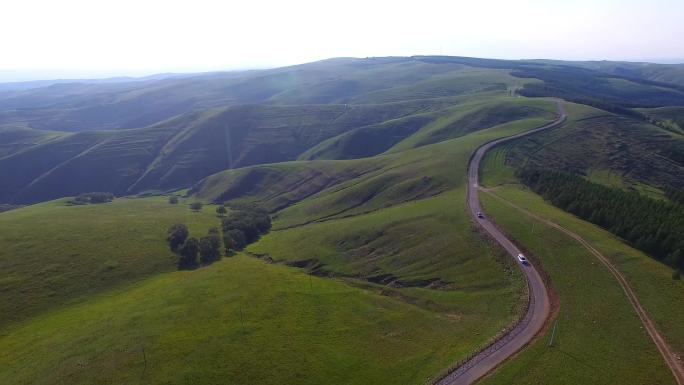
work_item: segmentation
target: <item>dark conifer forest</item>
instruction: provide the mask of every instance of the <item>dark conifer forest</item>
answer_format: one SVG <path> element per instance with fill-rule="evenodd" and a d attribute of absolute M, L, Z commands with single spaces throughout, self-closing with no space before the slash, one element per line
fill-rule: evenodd
<path fill-rule="evenodd" d="M 634 192 L 629 192 L 590 182 L 578 176 L 564 172 L 526 168 L 518 172 L 519 178 L 534 191 L 558 207 L 604 228 L 627 241 L 637 248 L 673 267 L 684 268 L 684 206 L 661 200 L 656 200 Z"/>

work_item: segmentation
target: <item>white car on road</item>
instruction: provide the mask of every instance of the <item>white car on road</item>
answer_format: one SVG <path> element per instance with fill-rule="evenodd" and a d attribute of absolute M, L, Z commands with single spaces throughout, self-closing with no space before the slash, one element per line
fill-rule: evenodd
<path fill-rule="evenodd" d="M 517 257 L 521 264 L 526 265 L 528 264 L 528 260 L 526 258 L 523 254 L 518 254 Z"/>

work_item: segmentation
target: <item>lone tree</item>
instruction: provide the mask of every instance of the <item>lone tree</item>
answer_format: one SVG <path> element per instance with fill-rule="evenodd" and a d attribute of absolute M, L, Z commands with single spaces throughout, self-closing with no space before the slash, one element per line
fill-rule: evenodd
<path fill-rule="evenodd" d="M 197 267 L 197 260 L 199 249 L 199 241 L 195 238 L 191 237 L 186 240 L 184 244 L 180 247 L 179 252 L 180 258 L 178 262 L 178 268 L 182 270 L 192 269 Z"/>
<path fill-rule="evenodd" d="M 194 203 L 190 204 L 190 209 L 195 212 L 199 212 L 202 209 L 203 205 L 201 202 L 192 202 Z"/>
<path fill-rule="evenodd" d="M 180 249 L 186 241 L 189 235 L 188 229 L 186 225 L 178 223 L 171 226 L 167 232 L 168 236 L 167 241 L 172 252 L 178 253 Z"/>
<path fill-rule="evenodd" d="M 177 204 L 178 202 L 179 201 L 177 196 L 175 195 L 173 195 L 169 197 L 169 203 L 172 204 Z"/>
<path fill-rule="evenodd" d="M 221 217 L 222 217 L 227 213 L 227 209 L 223 206 L 221 204 L 216 210 L 217 214 Z"/>
<path fill-rule="evenodd" d="M 210 230 L 209 235 L 200 239 L 199 244 L 200 261 L 203 265 L 207 265 L 213 263 L 221 258 L 221 241 L 218 232 L 213 232 Z"/>

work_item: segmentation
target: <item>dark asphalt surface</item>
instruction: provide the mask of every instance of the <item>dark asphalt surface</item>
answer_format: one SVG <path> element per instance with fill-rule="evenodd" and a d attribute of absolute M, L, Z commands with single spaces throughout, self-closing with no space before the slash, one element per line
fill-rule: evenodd
<path fill-rule="evenodd" d="M 487 151 L 502 143 L 558 126 L 564 122 L 567 116 L 562 102 L 558 101 L 559 116 L 555 121 L 544 126 L 518 134 L 487 143 L 478 148 L 470 161 L 468 169 L 468 192 L 467 203 L 469 211 L 474 220 L 488 232 L 511 256 L 521 268 L 527 279 L 530 296 L 530 305 L 527 313 L 519 323 L 507 335 L 472 358 L 438 382 L 439 385 L 464 385 L 471 384 L 489 372 L 518 351 L 534 338 L 544 325 L 550 311 L 550 301 L 543 280 L 532 264 L 524 265 L 519 263 L 517 256 L 521 251 L 496 227 L 491 219 L 485 213 L 484 218 L 477 218 L 477 212 L 484 212 L 481 207 L 478 195 L 480 164 Z"/>

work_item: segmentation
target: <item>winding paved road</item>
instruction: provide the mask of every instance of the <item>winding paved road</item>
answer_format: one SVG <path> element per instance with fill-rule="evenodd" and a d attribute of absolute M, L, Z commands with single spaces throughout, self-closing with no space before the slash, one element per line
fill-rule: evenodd
<path fill-rule="evenodd" d="M 464 363 L 439 381 L 437 385 L 464 385 L 471 384 L 486 374 L 522 348 L 542 329 L 550 311 L 550 301 L 543 280 L 533 265 L 519 265 L 527 278 L 530 298 L 528 311 L 521 321 L 506 335 Z M 477 213 L 482 211 L 478 195 L 480 163 L 487 151 L 502 143 L 558 126 L 564 122 L 567 116 L 562 101 L 557 101 L 559 114 L 556 120 L 544 126 L 518 134 L 488 142 L 477 149 L 470 161 L 468 168 L 468 186 L 467 203 L 470 214 L 479 225 L 483 228 L 518 262 L 517 255 L 521 252 L 494 224 L 488 217 L 478 218 Z"/>

